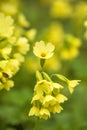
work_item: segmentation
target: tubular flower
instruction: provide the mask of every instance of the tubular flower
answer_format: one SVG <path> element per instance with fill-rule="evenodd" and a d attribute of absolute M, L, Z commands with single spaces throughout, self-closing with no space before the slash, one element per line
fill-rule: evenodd
<path fill-rule="evenodd" d="M 29 116 L 39 116 L 37 117 L 42 118 L 46 120 L 50 117 L 53 112 L 53 114 L 56 113 L 60 113 L 63 109 L 61 105 L 61 103 L 65 103 L 63 102 L 68 100 L 68 98 L 66 96 L 61 93 L 61 89 L 65 88 L 60 84 L 52 81 L 48 74 L 44 72 L 40 73 L 39 71 L 36 71 L 36 76 L 38 81 L 37 82 L 34 89 L 34 95 L 31 102 L 32 106 L 29 112 Z M 69 80 L 64 76 L 59 74 L 55 74 L 52 76 L 56 76 L 59 79 L 65 82 L 66 83 L 67 83 L 69 90 L 72 94 L 73 91 L 73 88 L 77 85 L 78 85 L 80 80 Z"/>
<path fill-rule="evenodd" d="M 67 82 L 70 93 L 73 93 L 74 89 L 74 87 L 75 87 L 79 84 L 80 80 L 68 80 L 68 82 Z"/>
<path fill-rule="evenodd" d="M 34 90 L 34 95 L 31 102 L 32 104 L 32 106 L 29 113 L 29 116 L 39 116 L 37 117 L 45 119 L 47 120 L 51 115 L 51 113 L 60 113 L 63 109 L 60 104 L 61 103 L 65 103 L 63 102 L 67 100 L 67 96 L 66 98 L 63 94 L 60 93 L 61 89 L 63 89 L 63 86 L 59 85 L 61 84 L 55 83 L 53 82 L 47 74 L 43 72 L 44 78 L 44 79 L 39 78 L 42 79 L 36 83 Z M 40 77 L 40 72 L 39 75 Z"/>
<path fill-rule="evenodd" d="M 47 43 L 47 46 L 44 41 L 39 41 L 41 42 L 36 42 L 35 46 L 33 48 L 33 53 L 38 57 L 42 59 L 48 59 L 52 57 L 54 53 L 53 52 L 55 48 L 54 44 L 53 46 L 52 43 Z"/>
<path fill-rule="evenodd" d="M 51 94 L 53 89 L 52 85 L 50 84 L 52 83 L 45 80 L 42 80 L 38 82 L 37 83 L 35 86 L 34 91 L 35 91 L 41 95 L 44 95 L 44 93 L 47 94 Z"/>
<path fill-rule="evenodd" d="M 39 116 L 39 108 L 35 106 L 33 106 L 30 111 L 29 114 L 29 116 L 34 116 L 32 115 Z"/>
<path fill-rule="evenodd" d="M 0 30 L 0 37 L 5 38 L 6 38 L 10 37 L 13 33 L 14 26 L 13 25 L 13 18 L 12 20 L 11 16 L 6 16 L 2 13 L 0 13 L 0 28 L 3 28 L 1 29 Z"/>
<path fill-rule="evenodd" d="M 43 102 L 43 106 L 45 107 L 54 106 L 56 103 L 57 105 L 57 99 L 54 97 L 50 95 L 46 95 Z"/>
<path fill-rule="evenodd" d="M 44 108 L 41 108 L 39 115 L 39 117 L 45 119 L 46 120 L 50 117 L 50 113 L 48 109 Z"/>

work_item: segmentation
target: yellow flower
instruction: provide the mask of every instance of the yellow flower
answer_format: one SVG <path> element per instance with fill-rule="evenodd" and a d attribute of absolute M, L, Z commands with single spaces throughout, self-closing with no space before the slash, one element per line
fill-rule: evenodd
<path fill-rule="evenodd" d="M 18 9 L 17 4 L 9 2 L 10 1 L 6 2 L 6 1 L 0 5 L 2 6 L 0 7 L 2 12 L 3 12 L 7 15 L 15 15 L 17 13 Z"/>
<path fill-rule="evenodd" d="M 31 41 L 34 40 L 35 37 L 37 32 L 36 29 L 33 28 L 33 29 L 28 30 L 26 33 L 27 38 Z"/>
<path fill-rule="evenodd" d="M 5 83 L 1 83 L 0 81 L 0 90 L 5 89 L 8 91 L 10 90 L 10 87 L 11 89 L 14 85 L 14 82 L 12 80 L 9 80 L 5 81 Z"/>
<path fill-rule="evenodd" d="M 44 93 L 47 94 L 51 94 L 51 93 L 53 89 L 52 83 L 45 80 L 41 80 L 40 82 L 39 80 L 35 86 L 34 91 L 40 95 L 43 95 Z"/>
<path fill-rule="evenodd" d="M 74 89 L 74 86 L 75 88 L 78 84 L 79 85 L 80 80 L 68 80 L 68 82 L 67 82 L 70 93 L 73 93 Z"/>
<path fill-rule="evenodd" d="M 16 73 L 19 69 L 19 64 L 18 60 L 12 59 L 8 60 L 4 60 L 0 61 L 0 68 L 1 70 L 9 75 L 9 77 L 12 77 L 15 73 L 16 75 Z"/>
<path fill-rule="evenodd" d="M 79 53 L 78 48 L 74 47 L 69 48 L 71 49 L 62 49 L 61 53 L 60 54 L 62 59 L 65 60 L 70 60 L 77 57 Z"/>
<path fill-rule="evenodd" d="M 61 91 L 59 90 L 65 88 L 61 85 L 57 83 L 52 83 L 53 87 L 53 94 L 56 95 Z"/>
<path fill-rule="evenodd" d="M 10 16 L 6 16 L 2 13 L 0 13 L 0 29 L 1 27 L 0 32 L 0 37 L 6 37 L 6 38 L 10 37 L 13 33 L 14 26 L 13 25 L 13 20 Z"/>
<path fill-rule="evenodd" d="M 43 102 L 44 107 L 48 107 L 51 106 L 49 107 L 53 106 L 58 103 L 56 98 L 50 95 L 46 95 Z"/>
<path fill-rule="evenodd" d="M 60 43 L 62 42 L 64 34 L 64 32 L 61 24 L 57 22 L 52 22 L 49 27 L 46 28 L 44 32 L 44 36 L 46 40 L 52 42 L 56 47 L 57 45 L 57 49 L 59 49 L 61 45 Z"/>
<path fill-rule="evenodd" d="M 53 113 L 59 113 L 62 112 L 60 111 L 64 109 L 59 105 L 61 104 L 56 104 L 52 107 L 49 107 L 49 111 Z"/>
<path fill-rule="evenodd" d="M 7 80 L 7 81 L 4 85 L 4 87 L 8 92 L 10 89 L 11 88 L 14 86 L 14 82 L 11 80 Z"/>
<path fill-rule="evenodd" d="M 34 106 L 30 109 L 29 114 L 29 116 L 34 116 L 32 115 L 39 116 L 39 108 L 35 106 Z"/>
<path fill-rule="evenodd" d="M 24 27 L 29 27 L 30 25 L 30 24 L 26 19 L 26 18 L 23 14 L 19 14 L 18 19 L 19 24 Z"/>
<path fill-rule="evenodd" d="M 53 1 L 53 3 L 51 5 L 50 13 L 52 17 L 57 18 L 67 18 L 71 16 L 72 12 L 72 8 L 68 2 L 59 0 L 57 0 Z"/>
<path fill-rule="evenodd" d="M 47 43 L 47 46 L 44 41 L 39 41 L 41 42 L 36 42 L 35 46 L 33 47 L 33 51 L 36 56 L 42 59 L 48 59 L 53 56 L 53 52 L 55 48 L 54 44 L 53 46 L 52 43 Z"/>
<path fill-rule="evenodd" d="M 24 56 L 23 55 L 19 53 L 16 53 L 13 55 L 14 59 L 18 60 L 20 63 L 23 62 L 24 62 Z"/>
<path fill-rule="evenodd" d="M 67 97 L 62 94 L 59 93 L 56 97 L 56 98 L 58 102 L 58 103 L 62 103 L 67 100 Z"/>
<path fill-rule="evenodd" d="M 38 106 L 39 108 L 39 103 L 42 103 L 44 99 L 44 96 L 43 96 L 39 94 L 35 94 L 32 99 L 31 103 L 36 104 L 37 104 L 38 101 Z"/>
<path fill-rule="evenodd" d="M 23 37 L 20 37 L 17 42 L 16 44 L 18 48 L 18 50 L 21 54 L 25 54 L 29 51 L 29 47 L 31 46 L 29 46 L 27 38 Z"/>
<path fill-rule="evenodd" d="M 10 47 L 4 47 L 4 48 L 0 50 L 0 53 L 3 55 L 1 56 L 5 59 L 8 59 L 10 54 L 11 54 L 12 48 Z"/>
<path fill-rule="evenodd" d="M 39 117 L 45 119 L 46 120 L 50 117 L 50 113 L 48 109 L 44 108 L 41 108 L 39 115 Z"/>

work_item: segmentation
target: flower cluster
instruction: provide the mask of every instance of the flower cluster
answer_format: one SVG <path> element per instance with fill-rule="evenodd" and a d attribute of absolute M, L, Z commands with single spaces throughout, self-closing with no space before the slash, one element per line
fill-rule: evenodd
<path fill-rule="evenodd" d="M 78 50 L 80 49 L 78 49 L 81 45 L 81 40 L 78 38 L 70 34 L 67 34 L 67 36 L 66 34 L 63 42 L 63 46 L 62 44 L 61 49 L 60 55 L 61 59 L 68 60 L 74 59 L 74 58 L 78 56 L 79 52 Z"/>
<path fill-rule="evenodd" d="M 10 90 L 10 88 L 14 86 L 14 81 L 12 79 L 13 76 L 17 73 L 20 68 L 22 62 L 24 62 L 24 57 L 28 51 L 29 51 L 30 47 L 29 41 L 32 42 L 36 34 L 36 29 L 32 28 L 30 30 L 30 22 L 28 21 L 27 20 L 23 13 L 19 11 L 19 1 L 17 0 L 7 0 L 9 1 L 4 0 L 2 1 L 0 1 L 0 35 L 0 89 L 1 91 L 4 87 L 6 90 Z"/>
<path fill-rule="evenodd" d="M 11 90 L 9 89 L 14 86 L 14 83 L 11 78 L 17 73 L 20 68 L 21 63 L 24 61 L 24 56 L 29 50 L 29 46 L 28 39 L 26 37 L 22 36 L 16 37 L 15 35 L 15 31 L 16 27 L 14 25 L 14 20 L 11 16 L 7 16 L 3 13 L 0 13 L 0 29 L 1 27 L 0 32 L 0 90 L 4 88 L 7 90 Z"/>
<path fill-rule="evenodd" d="M 29 112 L 29 116 L 36 116 L 40 118 L 47 119 L 51 116 L 52 112 L 53 114 L 56 113 L 60 113 L 63 109 L 61 105 L 61 103 L 65 103 L 63 102 L 67 100 L 67 97 L 63 94 L 61 93 L 61 89 L 64 89 L 64 87 L 60 84 L 56 82 L 52 81 L 52 80 L 48 75 L 48 74 L 44 72 L 43 71 L 41 75 L 41 73 L 37 71 L 36 74 L 38 80 L 35 86 L 34 91 L 34 95 L 31 102 L 33 106 L 31 108 Z M 67 83 L 70 93 L 72 93 L 75 86 L 77 86 L 79 81 L 77 80 L 69 80 L 65 77 L 61 75 L 57 74 L 55 74 L 55 76 L 64 81 Z"/>
<path fill-rule="evenodd" d="M 62 94 L 61 95 L 61 91 L 60 93 L 61 89 L 63 89 L 63 86 L 58 83 L 57 83 L 50 81 L 45 80 L 47 79 L 43 79 L 39 81 L 38 81 L 35 86 L 34 91 L 34 95 L 32 99 L 32 102 L 31 102 L 33 105 L 34 106 L 30 109 L 29 116 L 33 116 L 34 115 L 44 119 L 48 119 L 50 117 L 51 113 L 60 113 L 63 109 L 60 104 L 67 100 L 67 97 Z M 43 74 L 45 74 L 44 72 Z"/>

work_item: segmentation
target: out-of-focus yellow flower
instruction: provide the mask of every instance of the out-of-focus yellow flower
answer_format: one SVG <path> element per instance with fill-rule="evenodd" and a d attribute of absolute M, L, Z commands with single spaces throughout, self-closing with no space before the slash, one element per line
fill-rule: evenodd
<path fill-rule="evenodd" d="M 16 53 L 13 55 L 14 59 L 18 60 L 20 63 L 23 62 L 24 62 L 24 56 L 19 53 Z"/>
<path fill-rule="evenodd" d="M 74 22 L 75 28 L 74 26 L 75 30 L 75 33 L 77 29 L 77 34 L 81 34 L 82 36 L 82 32 L 83 28 L 81 27 L 83 27 L 83 23 L 84 21 L 87 17 L 87 12 L 86 14 L 87 10 L 87 2 L 85 1 L 79 1 L 81 2 L 77 2 L 79 3 L 75 6 L 74 13 L 72 13 L 73 18 L 72 16 L 73 19 L 72 19 Z"/>
<path fill-rule="evenodd" d="M 2 49 L 1 48 L 0 52 L 2 56 L 4 59 L 8 59 L 10 54 L 11 54 L 12 48 L 10 47 L 6 47 Z"/>
<path fill-rule="evenodd" d="M 20 37 L 16 43 L 17 48 L 18 46 L 18 51 L 22 54 L 26 54 L 29 50 L 29 46 L 27 38 L 24 37 Z"/>
<path fill-rule="evenodd" d="M 19 64 L 18 60 L 12 59 L 8 60 L 4 60 L 0 61 L 0 68 L 2 71 L 3 72 L 4 72 L 9 75 L 10 79 L 15 73 L 16 75 L 16 73 L 19 69 Z"/>
<path fill-rule="evenodd" d="M 60 1 L 62 0 L 56 0 L 52 2 L 50 12 L 51 16 L 55 18 L 62 18 L 62 19 L 66 18 L 71 17 L 72 12 L 72 8 L 70 4 L 66 1 L 62 1 L 64 0 Z"/>
<path fill-rule="evenodd" d="M 12 80 L 8 80 L 4 83 L 1 83 L 0 81 L 0 90 L 4 89 L 3 88 L 7 90 L 8 92 L 10 89 L 11 88 L 14 86 L 14 82 Z"/>
<path fill-rule="evenodd" d="M 59 49 L 64 36 L 64 34 L 63 29 L 61 24 L 56 22 L 52 22 L 49 27 L 45 29 L 44 36 L 45 34 L 44 38 L 48 41 L 52 42 L 53 44 L 57 46 L 57 51 Z"/>
<path fill-rule="evenodd" d="M 66 36 L 66 43 L 67 41 L 70 45 L 70 47 L 80 47 L 81 45 L 81 40 L 78 38 L 74 36 L 69 34 L 69 35 Z"/>
<path fill-rule="evenodd" d="M 19 14 L 18 19 L 19 25 L 20 25 L 24 27 L 29 27 L 30 25 L 29 21 L 27 21 L 25 16 L 23 14 Z"/>
<path fill-rule="evenodd" d="M 2 4 L 0 6 L 1 11 L 5 13 L 7 15 L 15 15 L 18 11 L 18 6 L 16 2 L 16 4 L 13 2 L 7 1 L 9 2 L 2 2 Z"/>
<path fill-rule="evenodd" d="M 41 42 L 36 42 L 35 46 L 33 48 L 33 53 L 38 57 L 42 59 L 48 59 L 52 57 L 53 56 L 53 52 L 55 48 L 54 44 L 53 46 L 52 43 L 47 43 L 47 46 L 44 41 L 39 41 Z"/>
<path fill-rule="evenodd" d="M 11 87 L 12 88 L 14 86 L 14 82 L 12 80 L 8 80 L 4 86 L 5 89 L 9 91 Z"/>
<path fill-rule="evenodd" d="M 85 20 L 84 23 L 84 27 L 87 28 L 87 20 Z"/>
<path fill-rule="evenodd" d="M 73 93 L 74 89 L 74 86 L 75 88 L 78 84 L 79 85 L 80 80 L 68 80 L 68 82 L 67 82 L 70 93 Z"/>
<path fill-rule="evenodd" d="M 78 49 L 81 45 L 81 40 L 78 38 L 69 34 L 70 35 L 66 35 L 66 36 L 63 43 L 61 47 L 60 56 L 62 59 L 66 60 L 70 60 L 78 56 L 79 52 Z"/>
<path fill-rule="evenodd" d="M 61 55 L 60 55 L 62 59 L 66 60 L 70 60 L 77 57 L 79 53 L 78 49 L 73 47 L 69 49 L 64 49 L 61 51 Z"/>
<path fill-rule="evenodd" d="M 2 13 L 0 13 L 0 29 L 1 27 L 0 32 L 0 37 L 2 37 L 3 39 L 3 37 L 7 38 L 11 36 L 13 33 L 14 26 L 13 25 L 13 18 L 12 20 L 11 16 L 6 16 Z"/>
<path fill-rule="evenodd" d="M 33 28 L 33 29 L 28 30 L 26 33 L 27 38 L 31 41 L 34 40 L 35 37 L 37 32 L 36 29 Z"/>
<path fill-rule="evenodd" d="M 10 37 L 7 39 L 7 41 L 8 43 L 12 45 L 14 45 L 15 42 L 16 44 L 16 39 L 18 39 L 14 36 Z"/>

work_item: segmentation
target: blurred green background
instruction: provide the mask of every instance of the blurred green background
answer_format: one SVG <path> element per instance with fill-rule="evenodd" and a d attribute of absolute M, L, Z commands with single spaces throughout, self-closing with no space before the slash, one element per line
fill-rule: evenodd
<path fill-rule="evenodd" d="M 71 95 L 67 92 L 66 94 L 69 98 L 67 102 L 66 102 L 62 105 L 64 109 L 60 114 L 53 115 L 51 118 L 46 121 L 41 119 L 40 122 L 39 130 L 87 130 L 87 41 L 84 37 L 85 29 L 83 25 L 83 21 L 87 19 L 87 12 L 85 12 L 86 14 L 82 19 L 82 15 L 84 14 L 84 6 L 82 11 L 81 9 L 82 14 L 80 18 L 79 18 L 72 16 L 75 18 L 68 17 L 70 18 L 55 18 L 51 17 L 49 13 L 50 7 L 51 6 L 50 2 L 46 3 L 44 3 L 39 0 L 20 0 L 20 8 L 30 22 L 32 27 L 36 29 L 37 29 L 37 34 L 35 39 L 32 43 L 31 41 L 31 47 L 35 41 L 44 39 L 43 38 L 43 31 L 45 27 L 49 25 L 52 21 L 60 22 L 63 25 L 64 31 L 79 37 L 81 40 L 82 44 L 79 50 L 79 52 L 80 52 L 78 57 L 70 61 L 62 61 L 63 67 L 55 73 L 60 73 L 66 76 L 70 79 L 77 79 L 81 80 L 81 82 L 79 86 L 75 88 L 75 92 Z M 36 81 L 35 76 L 35 72 L 29 71 L 31 70 L 25 67 L 27 66 L 23 63 L 19 72 L 14 76 L 15 86 L 9 91 L 4 90 L 0 91 L 0 130 L 33 130 L 35 124 L 36 118 L 34 117 L 28 117 L 28 113 L 31 106 L 31 104 L 30 104 L 33 94 L 33 89 Z M 87 8 L 87 1 L 85 0 L 77 0 L 79 1 L 73 0 L 67 0 L 71 5 L 74 9 L 81 1 L 82 3 L 84 2 Z M 31 56 L 31 55 L 30 51 L 25 58 L 25 62 L 27 58 Z M 28 66 L 32 63 L 30 62 L 26 64 Z M 81 19 L 82 20 L 80 24 L 79 23 L 79 19 Z M 75 13 L 76 10 L 72 10 L 74 11 L 71 13 Z"/>

